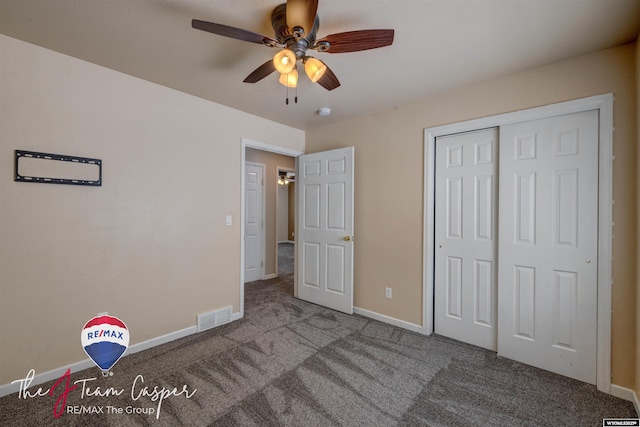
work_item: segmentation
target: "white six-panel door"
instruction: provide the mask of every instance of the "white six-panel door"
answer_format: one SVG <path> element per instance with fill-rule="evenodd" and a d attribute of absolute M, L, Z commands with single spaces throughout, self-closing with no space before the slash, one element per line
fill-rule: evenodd
<path fill-rule="evenodd" d="M 435 249 L 435 280 L 436 284 L 434 313 L 435 327 L 437 333 L 495 351 L 497 338 L 496 325 L 497 285 L 496 241 L 497 235 L 496 210 L 497 202 L 497 179 L 496 174 L 498 150 L 498 128 L 485 130 L 438 138 L 436 148 L 436 186 Z"/>
<path fill-rule="evenodd" d="M 494 129 L 437 138 L 436 147 L 435 271 L 434 328 L 436 333 L 497 351 L 500 355 L 595 385 L 597 369 L 597 254 L 598 218 L 598 112 L 595 110 L 499 127 L 499 136 Z"/>
<path fill-rule="evenodd" d="M 503 356 L 593 384 L 596 383 L 597 329 L 598 141 L 598 111 L 579 113 L 501 127 L 499 238 L 499 340 L 498 353 Z"/>
<path fill-rule="evenodd" d="M 350 314 L 353 314 L 353 197 L 354 147 L 299 156 L 297 160 L 296 182 L 298 210 L 298 232 L 296 246 L 298 261 L 298 298 Z"/>
<path fill-rule="evenodd" d="M 263 237 L 263 178 L 264 170 L 262 165 L 247 162 L 245 166 L 245 209 L 244 228 L 245 232 L 244 241 L 245 246 L 244 277 L 244 283 L 262 279 L 264 246 Z"/>

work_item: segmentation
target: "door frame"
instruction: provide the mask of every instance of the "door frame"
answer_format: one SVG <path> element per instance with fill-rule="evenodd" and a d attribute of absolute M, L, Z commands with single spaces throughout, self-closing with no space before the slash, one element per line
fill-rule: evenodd
<path fill-rule="evenodd" d="M 241 138 L 240 191 L 240 280 L 240 299 L 239 308 L 240 310 L 238 318 L 244 317 L 244 262 L 245 250 L 244 239 L 245 231 L 244 227 L 245 207 L 245 176 L 246 170 L 245 166 L 246 158 L 246 148 L 251 148 L 289 156 L 296 158 L 304 153 L 300 151 L 286 148 L 264 143 L 246 138 Z M 294 243 L 296 237 L 294 235 Z"/>
<path fill-rule="evenodd" d="M 423 334 L 430 335 L 434 330 L 434 269 L 435 186 L 435 151 L 436 137 L 499 126 L 598 109 L 599 114 L 598 203 L 598 265 L 597 286 L 598 290 L 597 315 L 597 368 L 596 383 L 598 390 L 611 394 L 611 311 L 612 259 L 613 151 L 613 107 L 614 97 L 612 93 L 608 93 L 575 100 L 445 125 L 424 129 L 424 157 L 423 260 Z"/>

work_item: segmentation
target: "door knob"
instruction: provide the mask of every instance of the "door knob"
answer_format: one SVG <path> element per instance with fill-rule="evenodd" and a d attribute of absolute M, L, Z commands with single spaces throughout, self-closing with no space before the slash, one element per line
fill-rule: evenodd
<path fill-rule="evenodd" d="M 344 236 L 343 239 L 343 241 L 347 242 L 351 241 L 351 236 Z"/>

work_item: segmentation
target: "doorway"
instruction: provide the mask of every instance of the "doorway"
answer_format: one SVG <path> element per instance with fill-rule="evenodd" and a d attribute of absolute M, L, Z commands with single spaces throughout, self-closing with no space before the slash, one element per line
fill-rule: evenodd
<path fill-rule="evenodd" d="M 596 328 L 597 339 L 594 344 L 596 361 L 595 382 L 599 390 L 607 393 L 611 393 L 610 370 L 611 317 L 611 244 L 612 232 L 611 228 L 612 174 L 612 119 L 613 97 L 609 94 L 490 117 L 425 130 L 425 172 L 424 281 L 423 326 L 426 334 L 434 333 L 434 305 L 436 261 L 439 244 L 436 239 L 435 223 L 437 214 L 436 163 L 436 140 L 440 137 L 494 127 L 503 128 L 524 122 L 547 119 L 553 117 L 595 110 L 599 124 L 597 131 L 597 152 L 595 159 L 597 170 L 595 176 L 597 197 L 595 203 L 598 214 L 595 220 L 597 232 L 595 250 L 597 254 L 596 266 L 592 266 L 596 283 L 595 287 L 597 294 L 595 305 L 597 311 Z M 533 147 L 527 147 L 527 141 L 523 139 L 522 151 L 518 154 L 511 153 L 514 158 L 531 155 Z M 570 289 L 572 281 L 565 271 L 557 277 L 565 284 L 558 288 Z M 527 290 L 526 283 L 528 270 L 516 267 L 514 271 L 522 273 L 522 291 Z M 522 173 L 521 189 L 525 190 L 526 174 Z M 509 214 L 500 207 L 500 221 Z M 571 174 L 557 178 L 568 177 L 565 183 L 571 187 Z M 526 208 L 526 198 L 521 198 L 520 208 Z M 569 141 L 564 149 L 573 151 L 572 145 Z M 517 297 L 512 295 L 506 298 L 510 303 Z M 500 257 L 498 264 L 510 262 Z M 580 261 L 589 264 L 589 256 Z M 571 291 L 565 296 L 572 296 Z M 504 303 L 505 307 L 513 304 Z"/>
<path fill-rule="evenodd" d="M 280 237 L 282 225 L 288 230 L 288 222 L 295 222 L 294 215 L 288 216 L 289 196 L 289 187 L 295 186 L 292 172 L 287 178 L 287 171 L 293 171 L 295 167 L 295 158 L 281 154 L 253 148 L 246 148 L 245 177 L 245 232 L 244 236 L 245 246 L 245 281 L 273 279 L 278 276 L 278 242 L 290 240 L 286 229 Z M 262 274 L 256 276 L 251 274 L 251 255 L 255 252 L 262 254 L 257 267 L 262 269 Z M 263 210 L 257 209 L 253 206 L 259 203 L 253 201 L 255 193 L 263 194 Z M 255 175 L 254 169 L 262 168 L 259 185 L 254 183 L 251 178 Z M 254 228 L 260 228 L 262 239 L 253 239 Z M 259 250 L 253 250 L 255 240 L 262 244 Z M 286 215 L 281 219 L 280 207 L 284 208 Z M 254 218 L 256 210 L 262 214 L 258 219 Z M 253 187 L 259 187 L 259 191 L 255 191 Z"/>
<path fill-rule="evenodd" d="M 295 206 L 296 228 L 294 238 L 296 249 L 294 257 L 294 296 L 321 305 L 351 314 L 353 310 L 353 212 L 354 194 L 353 187 L 354 165 L 354 147 L 348 147 L 305 155 L 299 152 L 249 140 L 242 138 L 241 165 L 241 194 L 244 195 L 246 188 L 246 164 L 248 148 L 260 153 L 264 152 L 280 154 L 295 158 L 296 180 L 298 184 Z M 241 220 L 240 305 L 239 318 L 244 317 L 245 267 L 245 221 Z M 241 219 L 246 216 L 245 197 L 241 197 Z M 276 184 L 276 177 L 272 181 L 268 176 L 265 182 Z M 301 285 L 307 292 L 298 292 Z M 264 279 L 270 278 L 266 273 Z"/>
<path fill-rule="evenodd" d="M 241 259 L 240 274 L 240 317 L 244 317 L 244 308 L 246 239 L 247 233 L 245 222 L 247 211 L 245 195 L 247 186 L 246 171 L 246 161 L 251 161 L 265 164 L 265 172 L 263 177 L 265 192 L 265 212 L 261 221 L 261 226 L 264 226 L 264 271 L 259 280 L 275 278 L 277 274 L 277 254 L 278 250 L 276 236 L 276 199 L 277 171 L 279 166 L 290 164 L 292 169 L 295 165 L 295 158 L 304 153 L 297 151 L 271 145 L 256 141 L 243 138 L 241 156 L 241 182 L 240 233 Z M 274 155 L 281 160 L 267 160 Z M 268 213 L 271 209 L 272 213 Z"/>

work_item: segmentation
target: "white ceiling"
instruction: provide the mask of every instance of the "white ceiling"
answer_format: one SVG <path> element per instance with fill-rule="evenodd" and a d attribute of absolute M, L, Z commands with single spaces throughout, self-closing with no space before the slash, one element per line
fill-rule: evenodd
<path fill-rule="evenodd" d="M 300 129 L 308 129 L 363 114 L 369 114 L 420 100 L 455 87 L 545 65 L 598 50 L 634 41 L 640 31 L 640 0 L 320 0 L 318 10 L 320 21 L 318 38 L 345 30 L 395 28 L 395 40 L 392 46 L 361 52 L 339 54 L 317 53 L 317 57 L 326 62 L 343 85 L 330 92 L 301 76 L 298 92 L 299 104 L 293 104 L 293 93 L 290 89 L 291 104 L 285 105 L 286 89 L 278 83 L 276 73 L 254 84 L 242 83 L 243 79 L 276 52 L 272 48 L 223 37 L 190 28 L 192 18 L 234 26 L 273 37 L 270 19 L 271 9 L 285 0 L 0 0 L 0 33 L 63 53 Z M 327 106 L 333 111 L 329 117 L 319 117 L 317 109 Z"/>

